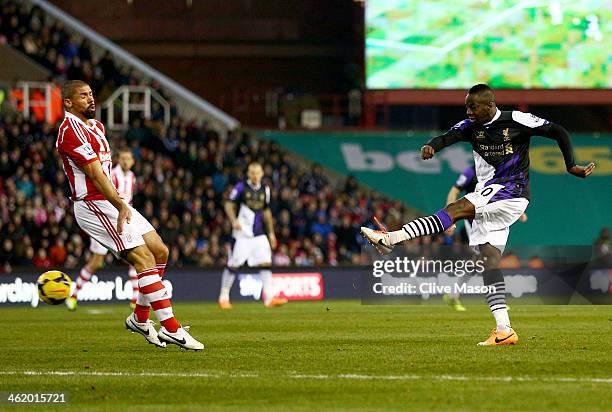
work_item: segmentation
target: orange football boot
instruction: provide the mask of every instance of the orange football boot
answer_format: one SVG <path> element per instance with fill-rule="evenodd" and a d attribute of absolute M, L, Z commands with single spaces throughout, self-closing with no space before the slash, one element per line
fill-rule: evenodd
<path fill-rule="evenodd" d="M 484 341 L 478 343 L 478 346 L 496 346 L 501 345 L 516 344 L 518 341 L 518 336 L 516 332 L 511 328 L 508 332 L 498 331 L 495 329 L 492 330 L 489 338 Z"/>
<path fill-rule="evenodd" d="M 266 303 L 265 302 L 265 307 L 269 308 L 281 306 L 286 304 L 289 301 L 285 298 L 272 298 L 270 302 Z"/>
<path fill-rule="evenodd" d="M 228 310 L 233 308 L 233 306 L 230 302 L 229 300 L 219 300 L 218 303 L 220 308 L 223 309 Z"/>

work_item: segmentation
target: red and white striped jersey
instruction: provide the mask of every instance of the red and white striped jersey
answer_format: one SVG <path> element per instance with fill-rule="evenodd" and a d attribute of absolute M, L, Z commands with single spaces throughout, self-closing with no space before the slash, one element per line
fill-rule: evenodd
<path fill-rule="evenodd" d="M 106 138 L 103 123 L 90 118 L 86 124 L 76 116 L 66 111 L 65 116 L 59 128 L 56 147 L 63 163 L 63 167 L 70 184 L 73 200 L 105 200 L 104 195 L 97 190 L 93 182 L 80 168 L 96 160 L 100 161 L 105 174 L 111 180 L 112 159 L 110 146 Z"/>
<path fill-rule="evenodd" d="M 116 165 L 111 171 L 112 181 L 114 185 L 117 189 L 121 198 L 127 203 L 131 205 L 133 198 L 135 186 L 135 177 L 134 173 L 130 170 L 124 172 L 120 165 Z"/>

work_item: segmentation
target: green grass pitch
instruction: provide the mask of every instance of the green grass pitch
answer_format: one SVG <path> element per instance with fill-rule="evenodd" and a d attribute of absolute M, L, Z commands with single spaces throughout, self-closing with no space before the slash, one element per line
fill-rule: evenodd
<path fill-rule="evenodd" d="M 4 324 L 0 356 L 0 392 L 33 392 L 68 391 L 69 404 L 55 407 L 39 406 L 40 410 L 152 410 L 190 411 L 195 410 L 451 410 L 603 410 L 612 404 L 612 306 L 534 306 L 512 305 L 511 318 L 520 338 L 519 345 L 500 347 L 476 347 L 476 341 L 485 338 L 494 323 L 486 305 L 470 305 L 466 313 L 455 313 L 445 306 L 364 306 L 352 301 L 298 302 L 272 310 L 255 303 L 237 303 L 232 311 L 222 311 L 212 304 L 177 304 L 174 311 L 185 324 L 192 324 L 192 334 L 205 342 L 207 348 L 200 352 L 184 352 L 173 346 L 163 349 L 147 345 L 142 337 L 127 332 L 122 324 L 130 309 L 124 305 L 81 305 L 76 313 L 68 313 L 64 307 L 2 308 Z M 0 408 L 11 410 L 30 410 L 32 405 L 17 406 L 4 404 Z"/>

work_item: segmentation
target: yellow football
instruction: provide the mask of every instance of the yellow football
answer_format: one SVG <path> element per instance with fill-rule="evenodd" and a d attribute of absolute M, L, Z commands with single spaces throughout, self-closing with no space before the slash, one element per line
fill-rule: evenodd
<path fill-rule="evenodd" d="M 38 293 L 41 300 L 46 303 L 52 305 L 57 305 L 63 303 L 68 298 L 70 294 L 71 280 L 68 275 L 60 271 L 52 270 L 54 271 L 48 271 L 40 275 L 37 281 Z"/>

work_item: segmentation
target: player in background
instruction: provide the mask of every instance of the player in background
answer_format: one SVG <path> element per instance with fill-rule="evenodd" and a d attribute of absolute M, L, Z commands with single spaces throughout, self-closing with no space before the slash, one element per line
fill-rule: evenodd
<path fill-rule="evenodd" d="M 475 166 L 468 167 L 460 174 L 455 183 L 448 192 L 446 203 L 447 206 L 455 202 L 459 197 L 462 192 L 466 195 L 475 191 L 477 183 L 477 180 Z M 459 292 L 452 292 L 443 296 L 443 300 L 452 307 L 455 311 L 466 311 L 459 298 Z M 471 238 L 472 228 L 472 219 L 465 219 L 463 222 L 468 242 Z M 457 285 L 459 286 L 468 281 L 472 276 L 467 274 L 457 279 Z M 456 227 L 454 223 L 446 232 L 450 237 L 454 234 Z M 520 222 L 527 222 L 527 216 L 524 212 L 519 219 Z"/>
<path fill-rule="evenodd" d="M 78 79 L 63 83 L 62 98 L 65 116 L 59 127 L 56 148 L 60 156 L 70 186 L 75 218 L 80 228 L 115 255 L 125 260 L 137 270 L 139 290 L 136 307 L 126 320 L 125 325 L 128 330 L 143 335 L 148 342 L 162 347 L 170 342 L 186 349 L 202 350 L 205 346 L 196 340 L 183 328 L 174 315 L 169 293 L 161 281 L 168 257 L 168 249 L 150 223 L 137 211 L 122 200 L 111 179 L 112 155 L 103 124 L 95 119 L 95 103 L 92 91 L 88 84 Z M 148 316 L 150 306 L 162 325 L 157 332 Z"/>
<path fill-rule="evenodd" d="M 465 100 L 468 119 L 461 121 L 444 134 L 433 138 L 421 148 L 421 158 L 427 160 L 446 147 L 461 141 L 468 142 L 472 145 L 478 182 L 475 191 L 431 215 L 415 219 L 396 231 L 374 230 L 362 226 L 361 233 L 380 253 L 389 254 L 395 245 L 409 239 L 443 232 L 460 219 L 473 219 L 470 246 L 477 248 L 485 261 L 484 284 L 492 290 L 485 296 L 496 322 L 496 326 L 485 341 L 479 342 L 482 346 L 512 344 L 518 342 L 518 336 L 511 326 L 506 304 L 504 278 L 498 267 L 509 233 L 509 228 L 526 210 L 530 198 L 529 177 L 529 143 L 532 136 L 544 136 L 556 141 L 562 153 L 568 173 L 581 178 L 589 177 L 595 166 L 593 162 L 584 167 L 576 164 L 569 134 L 563 127 L 528 113 L 517 111 L 502 111 L 497 108 L 493 90 L 485 84 L 477 84 L 470 89 Z"/>
<path fill-rule="evenodd" d="M 119 149 L 118 165 L 111 170 L 111 180 L 117 189 L 122 200 L 126 202 L 131 206 L 135 187 L 135 177 L 131 169 L 134 163 L 134 158 L 131 150 L 127 148 Z M 68 309 L 73 311 L 77 309 L 78 294 L 80 290 L 104 264 L 104 260 L 108 251 L 105 247 L 91 237 L 89 249 L 91 253 L 87 263 L 82 268 L 76 282 L 76 286 L 70 298 L 65 301 Z M 136 271 L 134 267 L 130 266 L 128 272 L 128 277 L 132 287 L 133 293 L 130 305 L 133 310 L 135 308 L 138 294 L 138 279 Z"/>
<path fill-rule="evenodd" d="M 283 298 L 275 298 L 272 286 L 272 274 L 271 270 L 272 258 L 272 251 L 277 245 L 272 214 L 270 207 L 270 188 L 261 182 L 264 174 L 262 166 L 256 162 L 252 162 L 248 167 L 246 180 L 236 184 L 224 206 L 225 211 L 233 227 L 233 246 L 228 258 L 227 267 L 223 270 L 219 300 L 219 306 L 223 309 L 232 309 L 229 294 L 239 268 L 246 263 L 251 267 L 259 267 L 263 288 L 263 299 L 266 307 L 280 306 L 288 301 Z"/>

